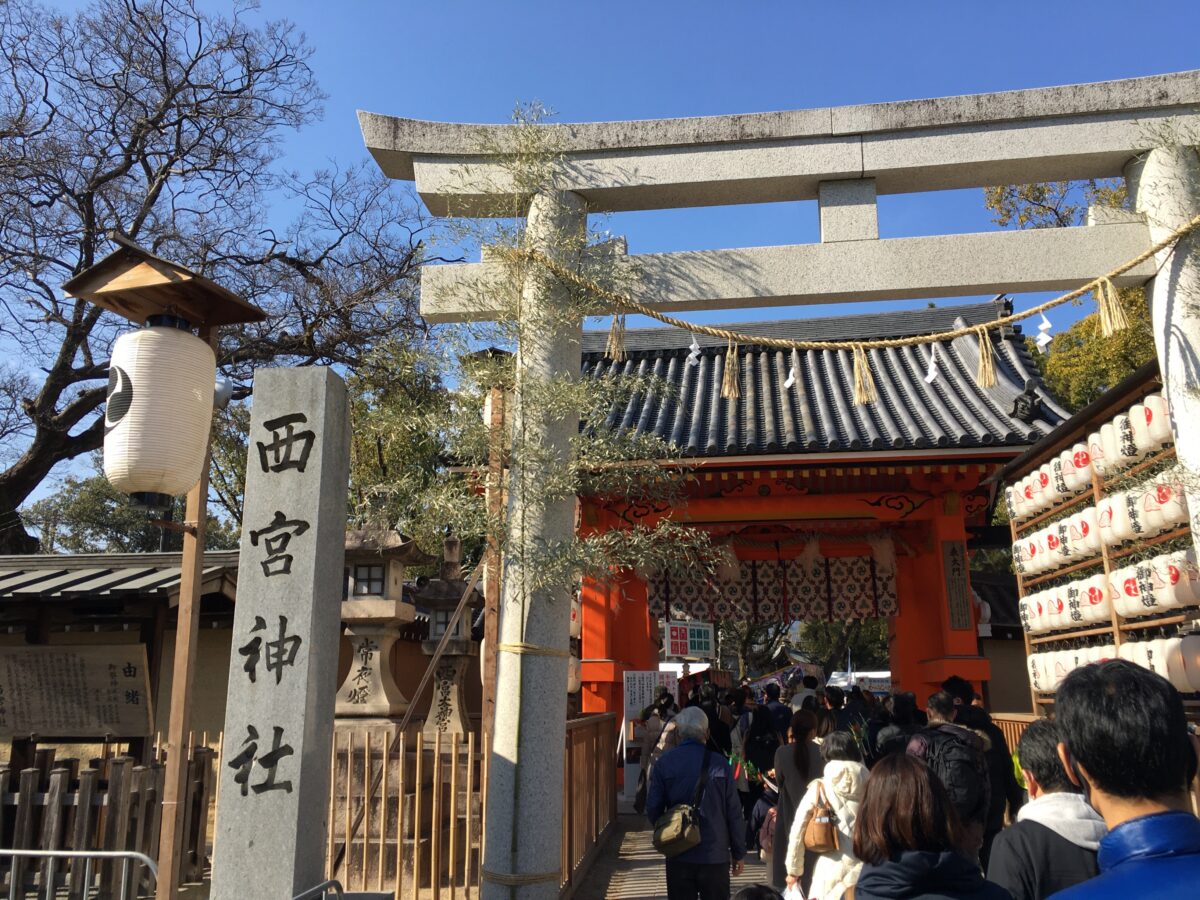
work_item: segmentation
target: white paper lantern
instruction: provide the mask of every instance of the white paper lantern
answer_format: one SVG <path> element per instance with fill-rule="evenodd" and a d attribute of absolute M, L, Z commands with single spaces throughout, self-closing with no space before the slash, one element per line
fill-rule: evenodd
<path fill-rule="evenodd" d="M 1143 399 L 1143 411 L 1152 440 L 1159 446 L 1168 446 L 1174 442 L 1169 419 L 1169 409 L 1165 397 L 1160 394 L 1152 394 Z"/>
<path fill-rule="evenodd" d="M 1027 659 L 1028 672 L 1031 684 L 1036 692 L 1046 692 L 1048 686 L 1045 669 L 1043 654 L 1039 653 L 1032 653 Z"/>
<path fill-rule="evenodd" d="M 581 661 L 572 655 L 569 660 L 567 692 L 571 694 L 574 694 L 580 691 L 582 682 L 581 679 Z"/>
<path fill-rule="evenodd" d="M 1071 517 L 1074 538 L 1077 546 L 1081 548 L 1081 555 L 1093 555 L 1100 552 L 1100 535 L 1094 506 L 1089 506 L 1077 513 Z"/>
<path fill-rule="evenodd" d="M 1183 641 L 1179 636 L 1158 639 L 1155 643 L 1159 645 L 1159 653 L 1165 661 L 1167 672 L 1166 677 L 1175 688 L 1183 692 L 1190 692 L 1192 688 L 1186 670 L 1182 648 Z"/>
<path fill-rule="evenodd" d="M 1104 477 L 1111 473 L 1111 467 L 1105 451 L 1103 437 L 1100 430 L 1089 434 L 1087 448 L 1092 467 L 1098 476 Z"/>
<path fill-rule="evenodd" d="M 579 638 L 581 634 L 581 602 L 579 594 L 575 593 L 572 599 L 571 610 L 570 633 L 570 637 L 575 638 Z"/>
<path fill-rule="evenodd" d="M 1185 635 L 1181 643 L 1181 653 L 1184 667 L 1191 691 L 1200 691 L 1200 635 Z"/>
<path fill-rule="evenodd" d="M 177 496 L 187 492 L 199 481 L 206 456 L 214 406 L 215 356 L 211 347 L 190 332 L 172 327 L 154 326 L 127 333 L 116 340 L 111 357 L 104 444 L 104 475 L 122 493 Z"/>
<path fill-rule="evenodd" d="M 1145 405 L 1140 403 L 1132 406 L 1128 412 L 1128 416 L 1132 432 L 1133 441 L 1140 456 L 1147 456 L 1157 449 L 1156 443 L 1151 433 L 1150 426 L 1152 415 L 1148 416 Z"/>

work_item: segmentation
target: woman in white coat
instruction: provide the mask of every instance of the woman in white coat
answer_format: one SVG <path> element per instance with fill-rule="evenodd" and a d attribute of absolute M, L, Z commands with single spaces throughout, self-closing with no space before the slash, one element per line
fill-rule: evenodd
<path fill-rule="evenodd" d="M 822 854 L 817 858 L 808 895 L 809 900 L 841 900 L 845 889 L 856 884 L 862 864 L 853 854 L 853 832 L 869 772 L 862 763 L 861 753 L 852 735 L 839 731 L 829 735 L 821 745 L 821 755 L 825 762 L 823 776 L 810 784 L 793 820 L 786 850 L 787 887 L 799 884 L 804 873 L 805 853 L 803 838 L 805 826 L 812 814 L 820 790 L 837 818 L 839 849 Z"/>

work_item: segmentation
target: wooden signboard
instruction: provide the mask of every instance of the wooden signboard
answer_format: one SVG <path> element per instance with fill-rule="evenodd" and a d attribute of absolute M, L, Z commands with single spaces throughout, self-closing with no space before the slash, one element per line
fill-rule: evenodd
<path fill-rule="evenodd" d="M 971 596 L 965 543 L 961 541 L 942 541 L 944 574 L 948 601 L 949 621 L 950 628 L 956 630 L 970 630 L 973 625 L 971 609 Z"/>
<path fill-rule="evenodd" d="M 78 738 L 93 737 L 145 737 L 154 730 L 145 645 L 139 644 L 118 645 L 71 645 L 0 647 L 0 737 Z"/>

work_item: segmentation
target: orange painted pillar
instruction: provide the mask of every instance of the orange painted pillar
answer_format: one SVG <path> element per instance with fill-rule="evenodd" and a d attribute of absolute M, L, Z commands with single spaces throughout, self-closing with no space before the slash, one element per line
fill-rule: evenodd
<path fill-rule="evenodd" d="M 891 666 L 894 690 L 913 691 L 923 706 L 929 695 L 940 689 L 940 683 L 951 675 L 962 675 L 978 687 L 989 678 L 989 662 L 979 655 L 975 607 L 970 592 L 966 546 L 966 529 L 957 494 L 949 493 L 941 499 L 942 508 L 926 526 L 928 539 L 917 544 L 918 556 L 898 559 L 898 597 L 900 610 L 889 628 Z"/>
<path fill-rule="evenodd" d="M 656 670 L 658 665 L 658 648 L 647 608 L 645 583 L 633 575 L 624 575 L 609 586 L 585 579 L 581 600 L 581 628 L 582 710 L 588 713 L 614 712 L 619 716 L 623 713 L 623 673 L 628 670 Z"/>

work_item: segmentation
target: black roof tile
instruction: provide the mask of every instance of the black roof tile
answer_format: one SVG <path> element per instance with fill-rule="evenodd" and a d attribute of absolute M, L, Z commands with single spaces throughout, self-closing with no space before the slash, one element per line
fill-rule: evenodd
<path fill-rule="evenodd" d="M 695 364 L 687 364 L 692 334 L 679 328 L 631 329 L 625 333 L 626 361 L 617 365 L 603 355 L 608 333 L 592 330 L 583 336 L 583 373 L 596 379 L 614 373 L 655 377 L 669 387 L 633 395 L 625 405 L 611 410 L 605 424 L 631 433 L 657 435 L 685 455 L 703 457 L 932 448 L 1024 447 L 1046 434 L 1068 417 L 1037 377 L 1018 330 L 993 331 L 997 384 L 988 390 L 979 387 L 974 378 L 979 356 L 974 336 L 937 343 L 940 375 L 931 386 L 924 383 L 931 345 L 869 350 L 879 400 L 861 407 L 853 404 L 853 359 L 851 351 L 786 351 L 754 345 L 738 347 L 741 398 L 732 403 L 719 397 L 727 351 L 724 339 L 696 336 L 701 351 Z M 999 298 L 985 303 L 887 313 L 735 325 L 730 328 L 748 334 L 808 340 L 845 340 L 915 336 L 989 322 L 1011 310 L 1006 300 Z M 1046 415 L 1028 425 L 1011 415 L 1012 402 L 1030 378 L 1036 380 Z M 797 377 L 791 389 L 783 386 L 793 366 Z"/>

